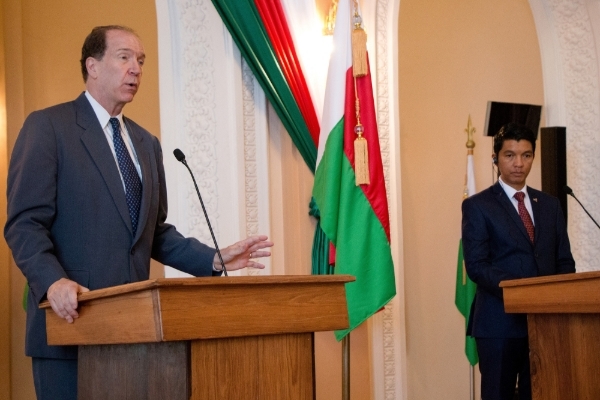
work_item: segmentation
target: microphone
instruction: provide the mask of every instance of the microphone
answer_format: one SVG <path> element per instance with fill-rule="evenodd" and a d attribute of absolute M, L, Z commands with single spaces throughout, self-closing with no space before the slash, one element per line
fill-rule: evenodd
<path fill-rule="evenodd" d="M 191 176 L 198 196 L 202 207 L 203 212 L 209 228 L 218 256 L 222 266 L 222 270 L 225 276 L 228 276 L 226 268 L 219 248 L 205 207 L 199 190 L 194 176 L 185 159 L 185 154 L 178 148 L 173 151 L 175 158 L 185 166 L 188 170 Z"/>
<path fill-rule="evenodd" d="M 563 188 L 564 192 L 568 195 L 572 196 L 579 204 L 586 213 L 596 225 L 600 230 L 600 226 L 596 221 L 585 208 L 583 205 L 577 198 L 574 194 L 572 189 L 567 185 L 566 184 Z"/>

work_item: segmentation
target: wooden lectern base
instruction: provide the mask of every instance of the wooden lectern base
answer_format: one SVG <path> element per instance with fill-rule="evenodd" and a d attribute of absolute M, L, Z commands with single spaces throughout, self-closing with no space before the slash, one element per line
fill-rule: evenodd
<path fill-rule="evenodd" d="M 189 399 L 190 390 L 188 373 L 189 367 L 189 342 L 182 341 L 178 342 L 168 342 L 116 345 L 79 346 L 78 376 L 78 399 L 95 400 L 124 400 L 143 399 L 152 400 L 167 399 L 178 400 Z"/>
<path fill-rule="evenodd" d="M 596 314 L 529 314 L 528 318 L 532 390 L 532 399 L 555 400 L 595 400 L 600 399 L 600 315 Z"/>
<path fill-rule="evenodd" d="M 137 344 L 79 346 L 78 398 L 89 400 L 132 400 L 136 399 L 159 400 L 256 400 L 306 400 L 314 398 L 313 367 L 313 333 L 304 333 L 221 339 Z"/>
<path fill-rule="evenodd" d="M 204 399 L 211 400 L 239 399 L 244 400 L 258 399 L 265 400 L 306 400 L 314 398 L 313 369 L 313 333 L 295 334 L 259 336 L 218 340 L 193 341 L 191 348 L 192 366 L 191 380 L 192 384 L 192 400 Z M 215 375 L 220 378 L 215 380 Z"/>

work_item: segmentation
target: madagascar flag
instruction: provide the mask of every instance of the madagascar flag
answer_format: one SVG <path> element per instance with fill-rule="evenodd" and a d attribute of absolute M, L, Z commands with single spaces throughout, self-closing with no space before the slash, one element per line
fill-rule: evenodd
<path fill-rule="evenodd" d="M 391 258 L 389 216 L 370 74 L 356 80 L 356 94 L 360 100 L 360 118 L 367 143 L 370 184 L 356 186 L 354 142 L 357 137 L 354 131 L 357 121 L 355 113 L 355 87 L 352 69 L 351 30 L 351 15 L 348 1 L 339 1 L 334 36 L 334 48 L 328 72 L 324 111 L 319 142 L 313 197 L 320 212 L 320 222 L 322 230 L 335 248 L 335 273 L 355 275 L 356 281 L 346 285 L 350 329 L 335 332 L 338 341 L 388 303 L 396 293 L 393 263 Z"/>

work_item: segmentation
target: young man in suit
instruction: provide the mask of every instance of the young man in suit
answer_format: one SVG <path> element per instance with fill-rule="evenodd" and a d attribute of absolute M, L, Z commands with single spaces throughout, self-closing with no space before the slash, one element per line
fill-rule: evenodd
<path fill-rule="evenodd" d="M 26 354 L 32 358 L 34 381 L 38 400 L 68 400 L 77 398 L 77 348 L 73 346 L 48 346 L 46 342 L 45 313 L 38 309 L 39 302 L 47 298 L 56 314 L 70 324 L 77 316 L 77 293 L 149 279 L 150 258 L 197 276 L 221 275 L 221 266 L 215 250 L 192 238 L 185 238 L 171 225 L 167 224 L 167 196 L 161 148 L 158 139 L 122 114 L 123 107 L 133 99 L 139 88 L 145 56 L 141 40 L 131 29 L 119 26 L 95 27 L 85 40 L 82 50 L 81 66 L 86 89 L 76 100 L 34 112 L 26 120 L 13 149 L 8 176 L 8 213 L 5 236 L 17 265 L 29 282 L 26 336 Z M 222 249 L 222 256 L 228 270 L 265 267 L 252 259 L 271 255 L 267 250 L 273 244 L 264 236 L 254 236 Z"/>
<path fill-rule="evenodd" d="M 564 218 L 558 199 L 526 186 L 526 182 L 535 154 L 535 137 L 532 131 L 526 127 L 511 123 L 502 127 L 494 137 L 494 148 L 493 161 L 499 172 L 499 181 L 487 189 L 463 201 L 462 235 L 465 265 L 468 275 L 477 285 L 477 292 L 471 308 L 467 334 L 475 338 L 479 355 L 482 400 L 513 400 L 517 379 L 520 399 L 531 399 L 527 322 L 525 314 L 508 314 L 504 312 L 503 295 L 499 285 L 501 281 L 505 280 L 575 272 L 575 263 L 572 257 Z"/>

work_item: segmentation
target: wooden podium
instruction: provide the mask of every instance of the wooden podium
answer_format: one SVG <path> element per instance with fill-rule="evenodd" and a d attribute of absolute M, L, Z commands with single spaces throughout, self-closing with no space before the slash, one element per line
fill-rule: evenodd
<path fill-rule="evenodd" d="M 71 325 L 55 315 L 47 302 L 40 306 L 46 308 L 48 341 L 49 345 L 79 345 L 78 398 L 87 400 L 140 399 L 156 400 L 221 399 L 301 400 L 314 398 L 313 332 L 348 328 L 348 318 L 344 284 L 355 279 L 350 276 L 258 276 L 244 277 L 157 279 L 79 294 L 79 318 Z"/>
<path fill-rule="evenodd" d="M 507 313 L 528 313 L 532 393 L 534 400 L 588 400 L 600 399 L 600 272 L 579 273 L 504 281 L 500 285 L 503 289 L 505 309 Z"/>

